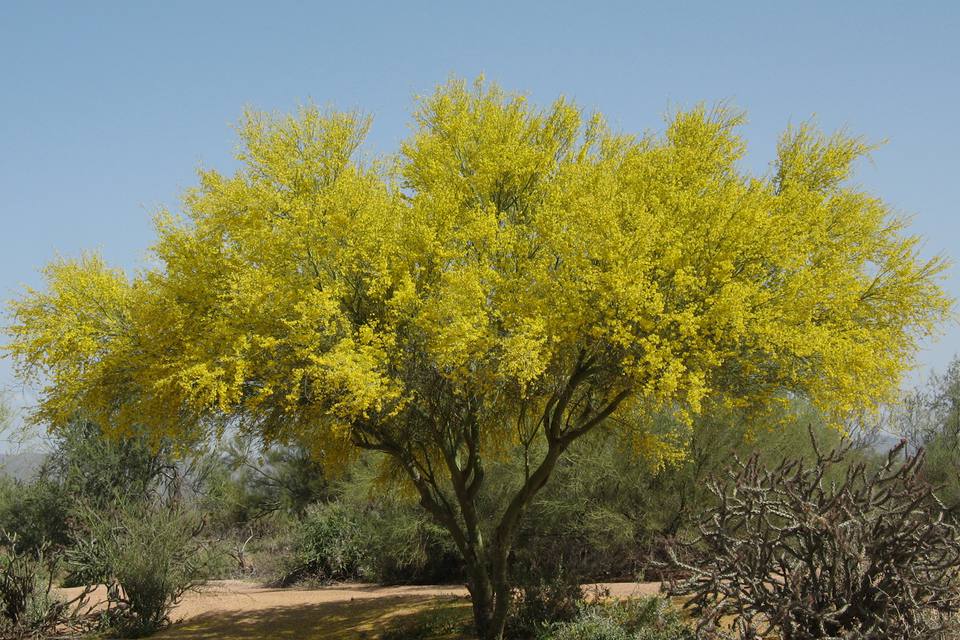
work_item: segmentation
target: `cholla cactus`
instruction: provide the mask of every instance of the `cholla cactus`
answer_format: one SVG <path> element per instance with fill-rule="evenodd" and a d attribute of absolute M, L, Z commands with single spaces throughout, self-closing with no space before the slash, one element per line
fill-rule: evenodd
<path fill-rule="evenodd" d="M 826 453 L 817 449 L 814 464 L 788 459 L 772 470 L 764 467 L 756 456 L 737 464 L 725 483 L 715 482 L 710 486 L 719 503 L 702 518 L 696 543 L 705 551 L 706 562 L 682 564 L 690 577 L 670 585 L 671 594 L 692 596 L 684 605 L 700 615 L 700 632 L 705 638 L 736 634 L 743 638 L 779 637 L 783 640 L 833 639 L 846 640 L 940 639 L 950 637 L 960 605 L 960 544 L 956 527 L 947 519 L 947 511 L 920 474 L 924 452 L 907 453 L 905 442 L 900 442 L 875 469 L 861 460 L 843 468 L 849 444 Z"/>

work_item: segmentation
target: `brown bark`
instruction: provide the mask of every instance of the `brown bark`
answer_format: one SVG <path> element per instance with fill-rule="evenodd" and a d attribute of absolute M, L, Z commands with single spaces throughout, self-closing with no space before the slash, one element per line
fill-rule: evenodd
<path fill-rule="evenodd" d="M 425 446 L 419 450 L 407 443 L 397 441 L 388 433 L 357 426 L 354 440 L 360 447 L 382 451 L 397 459 L 419 493 L 421 505 L 450 533 L 462 556 L 467 570 L 477 636 L 482 640 L 500 640 L 503 636 L 511 601 L 508 567 L 508 560 L 521 518 L 534 498 L 547 482 L 561 456 L 573 441 L 583 436 L 610 416 L 630 393 L 624 389 L 598 407 L 592 407 L 589 401 L 578 404 L 575 400 L 578 389 L 585 386 L 593 373 L 591 362 L 582 355 L 567 382 L 547 404 L 537 426 L 545 435 L 547 450 L 536 469 L 529 473 L 507 506 L 488 541 L 483 536 L 477 500 L 484 476 L 480 446 L 480 424 L 472 407 L 448 417 L 449 421 L 441 425 L 438 417 L 426 416 L 426 424 L 433 434 L 434 446 L 445 467 L 446 475 L 441 483 Z M 444 489 L 447 479 L 453 490 L 452 501 Z M 576 416 L 570 415 L 576 406 Z"/>

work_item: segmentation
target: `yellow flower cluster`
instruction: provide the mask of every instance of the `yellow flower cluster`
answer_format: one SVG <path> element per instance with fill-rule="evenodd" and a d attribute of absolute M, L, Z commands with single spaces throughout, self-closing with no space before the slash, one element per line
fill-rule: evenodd
<path fill-rule="evenodd" d="M 197 187 L 185 194 L 183 215 L 158 214 L 155 267 L 128 278 L 93 256 L 50 264 L 44 291 L 28 291 L 13 303 L 9 345 L 23 376 L 45 382 L 37 418 L 58 424 L 80 411 L 119 430 L 137 423 L 165 436 L 192 437 L 204 425 L 239 420 L 270 438 L 299 437 L 330 454 L 347 452 L 354 430 L 373 423 L 406 434 L 422 416 L 449 416 L 450 398 L 469 397 L 490 434 L 509 432 L 523 415 L 537 416 L 584 360 L 591 366 L 576 401 L 583 408 L 625 390 L 638 402 L 695 415 L 705 401 L 754 403 L 788 392 L 807 396 L 836 417 L 888 399 L 916 349 L 917 339 L 948 315 L 950 303 L 937 284 L 944 261 L 919 259 L 916 241 L 883 201 L 845 184 L 853 162 L 869 150 L 859 139 L 825 136 L 806 126 L 785 132 L 771 177 L 752 176 L 739 167 L 745 146 L 738 134 L 741 113 L 699 108 L 675 114 L 663 135 L 622 136 L 564 99 L 544 110 L 488 84 L 452 81 L 418 103 L 413 132 L 395 156 L 364 163 L 358 151 L 370 123 L 364 116 L 306 107 L 293 117 L 249 113 L 239 126 L 241 167 L 232 177 L 203 169 Z M 677 455 L 667 442 L 663 459 Z"/>

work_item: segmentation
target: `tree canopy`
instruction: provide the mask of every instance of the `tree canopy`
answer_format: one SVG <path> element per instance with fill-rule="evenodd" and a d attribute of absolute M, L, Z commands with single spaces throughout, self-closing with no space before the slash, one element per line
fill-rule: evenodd
<path fill-rule="evenodd" d="M 877 197 L 848 184 L 854 162 L 870 150 L 862 140 L 844 135 L 825 136 L 808 124 L 785 131 L 769 175 L 753 175 L 742 168 L 741 112 L 700 107 L 672 115 L 663 134 L 622 135 L 563 98 L 543 109 L 490 83 L 451 81 L 417 102 L 411 134 L 394 155 L 371 159 L 360 152 L 370 118 L 308 106 L 288 117 L 248 111 L 238 127 L 240 168 L 231 176 L 203 168 L 179 215 L 162 212 L 156 218 L 157 239 L 149 266 L 130 277 L 93 255 L 48 265 L 46 290 L 30 291 L 12 303 L 9 350 L 24 377 L 45 382 L 36 417 L 56 425 L 78 414 L 116 430 L 138 428 L 183 442 L 231 424 L 273 440 L 302 442 L 329 459 L 344 458 L 359 447 L 386 451 L 417 487 L 427 508 L 451 529 L 467 559 L 485 547 L 472 505 L 482 483 L 484 454 L 516 444 L 542 443 L 543 459 L 532 466 L 490 543 L 509 548 L 510 529 L 568 444 L 618 412 L 649 408 L 696 414 L 706 401 L 755 407 L 786 395 L 805 396 L 836 419 L 891 398 L 921 338 L 949 313 L 950 303 L 938 284 L 944 260 L 923 260 L 903 218 Z"/>
<path fill-rule="evenodd" d="M 948 308 L 935 279 L 944 262 L 918 260 L 917 240 L 878 198 L 843 185 L 855 160 L 869 149 L 859 139 L 824 136 L 805 125 L 784 134 L 771 177 L 753 177 L 737 169 L 745 147 L 736 130 L 743 115 L 724 109 L 679 112 L 663 136 L 619 136 L 563 99 L 544 111 L 494 87 L 452 82 L 419 103 L 415 131 L 396 158 L 366 163 L 357 156 L 370 121 L 362 116 L 307 107 L 291 118 L 248 112 L 239 127 L 242 168 L 232 177 L 201 169 L 199 186 L 185 195 L 185 216 L 157 215 L 156 266 L 129 278 L 92 255 L 47 266 L 48 290 L 31 292 L 14 302 L 11 350 L 27 378 L 38 372 L 49 380 L 42 397 L 41 417 L 59 425 L 80 409 L 107 424 L 144 424 L 173 433 L 201 417 L 240 415 L 270 434 L 306 433 L 326 444 L 348 439 L 355 419 L 403 422 L 409 412 L 430 414 L 439 383 L 453 396 L 477 394 L 496 400 L 476 410 L 493 414 L 487 428 L 514 430 L 506 415 L 533 408 L 564 385 L 579 360 L 590 363 L 595 408 L 624 394 L 698 410 L 704 396 L 763 397 L 784 389 L 807 394 L 832 413 L 885 399 L 908 363 L 919 333 L 930 330 Z"/>

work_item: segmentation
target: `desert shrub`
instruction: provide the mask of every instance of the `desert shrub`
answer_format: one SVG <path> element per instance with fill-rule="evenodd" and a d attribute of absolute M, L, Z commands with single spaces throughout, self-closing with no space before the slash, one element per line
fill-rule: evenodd
<path fill-rule="evenodd" d="M 955 357 L 944 372 L 932 374 L 928 381 L 906 395 L 902 403 L 891 412 L 889 429 L 900 434 L 907 439 L 911 446 L 925 448 L 926 455 L 923 473 L 930 482 L 937 487 L 937 494 L 946 505 L 952 509 L 954 519 L 960 514 L 960 474 L 956 473 L 960 465 L 960 357 Z"/>
<path fill-rule="evenodd" d="M 238 436 L 220 444 L 204 458 L 207 465 L 202 486 L 193 498 L 194 504 L 206 515 L 211 533 L 222 542 L 228 564 L 217 568 L 216 577 L 256 577 L 283 583 L 309 577 L 314 569 L 322 575 L 327 572 L 316 563 L 319 542 L 311 541 L 323 519 L 316 511 L 329 500 L 330 488 L 323 467 L 301 446 L 276 446 L 266 449 L 245 437 Z"/>
<path fill-rule="evenodd" d="M 565 568 L 561 561 L 551 554 L 542 555 L 529 549 L 520 549 L 515 557 L 510 577 L 514 588 L 514 594 L 507 621 L 508 635 L 512 638 L 536 638 L 552 624 L 574 620 L 586 601 L 580 582 L 580 574 Z"/>
<path fill-rule="evenodd" d="M 8 544 L 0 554 L 0 637 L 8 639 L 44 638 L 59 632 L 84 630 L 85 603 L 90 590 L 85 590 L 69 601 L 54 593 L 53 582 L 59 571 L 59 562 L 57 556 L 49 554 L 47 544 L 26 553 L 17 548 L 15 536 L 10 535 Z"/>
<path fill-rule="evenodd" d="M 169 624 L 172 610 L 186 592 L 197 587 L 207 575 L 212 553 L 198 538 L 203 522 L 197 514 L 174 507 L 159 507 L 145 503 L 125 503 L 108 513 L 88 508 L 82 512 L 84 535 L 69 552 L 69 559 L 75 571 L 89 583 L 107 584 L 108 598 L 107 624 L 123 637 L 139 637 L 147 635 Z"/>
<path fill-rule="evenodd" d="M 0 478 L 0 530 L 16 536 L 21 551 L 35 551 L 46 544 L 58 549 L 72 545 L 77 515 L 75 506 L 81 504 L 88 508 L 108 510 L 120 501 L 147 501 L 159 495 L 168 496 L 177 491 L 176 485 L 182 480 L 182 472 L 173 461 L 169 448 L 154 449 L 145 436 L 136 434 L 122 439 L 114 439 L 107 436 L 95 425 L 79 419 L 56 430 L 51 436 L 52 453 L 46 460 L 34 479 L 27 481 Z"/>
<path fill-rule="evenodd" d="M 631 640 L 694 640 L 695 632 L 667 598 L 660 597 L 648 597 L 614 602 L 604 605 L 605 614 L 615 620 L 631 634 Z"/>
<path fill-rule="evenodd" d="M 545 640 L 630 640 L 630 636 L 623 626 L 601 612 L 594 610 L 590 610 L 571 622 L 557 624 L 546 634 L 542 636 Z"/>
<path fill-rule="evenodd" d="M 462 561 L 449 533 L 424 513 L 413 493 L 406 490 L 405 481 L 397 482 L 392 476 L 386 475 L 378 459 L 368 456 L 354 464 L 347 478 L 337 486 L 336 500 L 351 510 L 360 524 L 367 561 L 365 565 L 367 579 L 385 583 L 437 583 L 463 579 Z"/>
<path fill-rule="evenodd" d="M 38 478 L 30 482 L 8 479 L 0 479 L 0 546 L 10 544 L 15 536 L 17 543 L 17 548 L 23 552 L 36 552 L 42 547 L 50 545 L 61 547 L 69 543 L 69 516 L 72 504 L 70 495 L 64 492 L 60 486 L 46 478 Z"/>
<path fill-rule="evenodd" d="M 550 625 L 540 636 L 541 640 L 695 640 L 694 630 L 686 624 L 665 598 L 650 597 L 622 601 L 598 602 L 582 606 L 574 620 Z"/>
<path fill-rule="evenodd" d="M 362 521 L 363 546 L 367 560 L 365 578 L 382 583 L 430 583 L 445 582 L 462 577 L 462 563 L 447 531 L 429 519 L 412 504 L 396 503 L 387 496 L 373 500 L 364 510 L 365 517 Z"/>
<path fill-rule="evenodd" d="M 59 622 L 57 600 L 51 595 L 49 586 L 50 574 L 46 571 L 41 559 L 17 552 L 16 548 L 11 548 L 5 553 L 0 553 L 0 633 L 0 637 L 18 637 L 41 636 L 53 631 Z"/>
<path fill-rule="evenodd" d="M 382 640 L 446 640 L 452 638 L 466 638 L 474 636 L 471 623 L 465 617 L 465 609 L 456 605 L 454 600 L 450 600 L 427 611 L 407 617 L 393 623 L 378 636 Z"/>
<path fill-rule="evenodd" d="M 254 578 L 269 582 L 279 582 L 295 565 L 294 561 L 300 528 L 300 520 L 280 512 L 270 514 L 221 535 L 221 544 L 226 556 L 232 560 L 231 570 L 226 574 L 218 577 L 241 577 Z"/>
<path fill-rule="evenodd" d="M 45 463 L 41 473 L 55 482 L 76 502 L 102 509 L 110 508 L 119 501 L 146 501 L 161 495 L 168 496 L 178 494 L 181 490 L 187 464 L 176 462 L 170 442 L 155 442 L 145 433 L 138 431 L 123 435 L 106 433 L 100 426 L 85 420 L 77 419 L 52 431 L 50 437 L 52 453 Z"/>
<path fill-rule="evenodd" d="M 347 474 L 331 491 L 331 501 L 309 506 L 303 517 L 294 525 L 289 554 L 280 583 L 287 584 L 304 579 L 324 581 L 361 580 L 385 583 L 428 583 L 441 582 L 462 578 L 462 562 L 448 533 L 424 514 L 415 500 L 394 483 L 386 482 L 380 475 L 379 461 L 366 458 L 353 465 Z"/>
<path fill-rule="evenodd" d="M 307 578 L 320 581 L 328 581 L 361 579 L 366 573 L 365 563 L 367 559 L 363 542 L 362 526 L 355 512 L 345 505 L 334 502 L 309 506 L 295 534 L 293 556 L 285 574 L 280 580 L 281 584 L 287 585 Z"/>
<path fill-rule="evenodd" d="M 791 458 L 770 469 L 755 456 L 735 468 L 725 481 L 710 484 L 718 502 L 701 520 L 699 542 L 706 550 L 704 563 L 685 566 L 692 576 L 671 586 L 672 594 L 692 596 L 686 604 L 700 617 L 699 629 L 706 637 L 725 635 L 721 619 L 729 616 L 741 638 L 776 636 L 796 640 L 823 638 L 849 640 L 946 637 L 960 608 L 960 541 L 957 529 L 945 519 L 946 510 L 922 475 L 923 451 L 907 455 L 902 441 L 875 470 L 862 461 L 848 467 L 836 481 L 828 481 L 850 452 L 847 445 L 820 454 L 810 464 Z"/>

